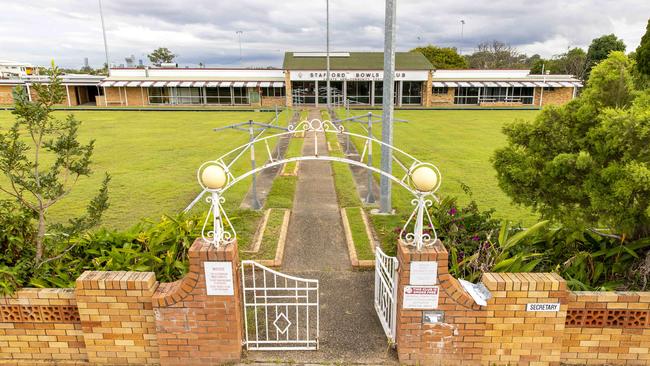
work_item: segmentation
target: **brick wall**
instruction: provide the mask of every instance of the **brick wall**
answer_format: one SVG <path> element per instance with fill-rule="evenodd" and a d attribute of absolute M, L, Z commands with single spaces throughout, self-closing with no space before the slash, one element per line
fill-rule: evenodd
<path fill-rule="evenodd" d="M 0 297 L 0 361 L 13 361 L 17 363 L 29 364 L 38 361 L 44 361 L 69 362 L 86 360 L 82 329 L 73 289 L 22 289 L 10 297 Z"/>
<path fill-rule="evenodd" d="M 427 106 L 449 105 L 453 105 L 454 104 L 454 100 L 455 88 L 448 88 L 447 90 L 447 94 L 431 94 L 430 99 L 430 104 Z M 429 89 L 429 92 L 431 92 L 431 89 Z"/>
<path fill-rule="evenodd" d="M 155 323 L 151 300 L 157 285 L 154 273 L 148 272 L 110 272 L 86 271 L 76 280 L 76 296 L 88 360 L 92 364 L 100 365 L 157 363 L 159 357 L 155 329 Z"/>
<path fill-rule="evenodd" d="M 572 100 L 574 88 L 566 87 L 561 88 L 555 88 L 552 90 L 544 90 L 542 100 L 542 106 L 553 105 L 562 105 Z M 540 100 L 541 92 L 542 88 L 538 87 L 535 90 L 533 105 L 536 106 L 540 106 Z"/>
<path fill-rule="evenodd" d="M 650 293 L 632 292 L 574 292 L 569 294 L 566 326 L 562 339 L 562 361 L 567 364 L 606 364 L 629 365 L 650 365 Z"/>
<path fill-rule="evenodd" d="M 271 97 L 261 96 L 261 106 L 264 107 L 283 106 L 284 106 L 286 101 L 286 97 Z"/>
<path fill-rule="evenodd" d="M 13 88 L 15 86 L 7 85 L 0 85 L 0 105 L 5 104 L 13 104 L 13 94 L 12 96 Z"/>
<path fill-rule="evenodd" d="M 217 248 L 198 238 L 189 250 L 190 267 L 188 275 L 183 279 L 175 282 L 161 285 L 153 296 L 156 318 L 156 332 L 160 349 L 160 360 L 162 365 L 196 365 L 219 364 L 227 362 L 239 362 L 241 355 L 242 329 L 240 283 L 238 251 L 236 243 L 223 247 Z M 234 296 L 207 296 L 204 262 L 228 262 L 232 267 L 234 286 Z"/>

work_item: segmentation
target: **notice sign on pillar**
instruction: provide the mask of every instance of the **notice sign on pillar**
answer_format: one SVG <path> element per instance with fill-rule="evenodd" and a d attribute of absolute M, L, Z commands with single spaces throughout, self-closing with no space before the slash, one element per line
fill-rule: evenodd
<path fill-rule="evenodd" d="M 435 261 L 414 261 L 410 263 L 410 270 L 409 285 L 417 285 L 424 286 L 433 285 L 437 284 L 437 273 L 438 263 Z"/>
<path fill-rule="evenodd" d="M 207 295 L 214 296 L 220 296 L 234 295 L 232 264 L 229 262 L 204 262 L 204 267 L 206 286 Z"/>
<path fill-rule="evenodd" d="M 404 286 L 403 307 L 405 309 L 434 309 L 438 308 L 439 296 L 439 287 L 435 286 Z"/>

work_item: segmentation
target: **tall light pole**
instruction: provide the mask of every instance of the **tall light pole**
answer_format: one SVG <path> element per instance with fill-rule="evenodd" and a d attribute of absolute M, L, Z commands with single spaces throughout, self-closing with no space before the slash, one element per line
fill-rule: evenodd
<path fill-rule="evenodd" d="M 328 112 L 331 108 L 330 102 L 331 98 L 330 81 L 330 44 L 329 21 L 329 0 L 326 0 L 326 86 L 327 90 L 326 95 Z"/>
<path fill-rule="evenodd" d="M 389 175 L 392 175 L 392 152 L 391 148 L 393 141 L 393 115 L 394 93 L 395 53 L 396 33 L 395 35 L 396 0 L 386 0 L 385 19 L 384 69 L 383 93 L 382 130 L 382 140 L 386 145 L 381 145 L 381 169 Z M 385 175 L 381 175 L 380 182 L 380 211 L 387 214 L 391 212 L 391 182 Z"/>
<path fill-rule="evenodd" d="M 243 31 L 239 30 L 235 32 L 238 36 L 239 46 L 239 57 L 240 65 L 242 65 L 242 49 L 241 36 L 243 33 Z"/>
<path fill-rule="evenodd" d="M 98 0 L 99 5 L 99 9 L 101 22 L 103 37 L 105 53 L 108 76 L 110 76 L 110 71 L 109 54 L 106 33 L 104 21 L 103 12 L 101 0 Z"/>
<path fill-rule="evenodd" d="M 462 48 L 464 40 L 464 28 L 465 22 L 462 18 L 460 21 L 461 25 L 461 43 L 460 47 L 459 54 L 462 54 Z"/>

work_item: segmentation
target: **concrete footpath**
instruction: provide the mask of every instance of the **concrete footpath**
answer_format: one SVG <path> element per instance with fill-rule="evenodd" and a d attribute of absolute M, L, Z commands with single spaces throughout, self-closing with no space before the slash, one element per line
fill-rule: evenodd
<path fill-rule="evenodd" d="M 374 289 L 374 271 L 353 271 L 349 260 L 330 163 L 323 161 L 302 161 L 300 165 L 298 180 L 291 220 L 289 225 L 282 272 L 300 277 L 319 280 L 320 290 L 320 349 L 316 351 L 249 351 L 246 356 L 246 362 L 267 363 L 317 364 L 321 363 L 389 365 L 398 364 L 394 352 L 388 345 L 387 339 L 375 312 L 373 303 Z M 314 146 L 314 132 L 309 132 L 305 138 L 302 153 L 313 156 Z M 318 150 L 320 155 L 327 155 L 327 147 L 324 133 L 318 132 Z M 320 118 L 319 110 L 312 110 L 309 119 Z"/>

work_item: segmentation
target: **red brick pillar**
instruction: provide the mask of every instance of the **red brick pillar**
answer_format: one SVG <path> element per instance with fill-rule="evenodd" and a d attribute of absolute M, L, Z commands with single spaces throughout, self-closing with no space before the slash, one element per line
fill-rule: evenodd
<path fill-rule="evenodd" d="M 412 365 L 472 365 L 479 364 L 482 350 L 480 343 L 484 325 L 478 320 L 484 315 L 484 311 L 462 288 L 459 282 L 448 273 L 448 253 L 440 240 L 434 245 L 419 251 L 399 241 L 397 247 L 397 257 L 399 262 L 396 341 L 399 360 L 401 364 Z M 438 289 L 438 306 L 433 309 L 404 309 L 404 288 L 410 285 L 411 264 L 416 261 L 437 261 L 437 277 L 435 282 Z M 431 323 L 424 321 L 424 312 L 441 311 L 444 317 L 441 322 Z"/>
<path fill-rule="evenodd" d="M 217 248 L 201 239 L 197 239 L 189 250 L 190 265 L 188 274 L 181 280 L 171 283 L 160 284 L 153 298 L 153 303 L 156 320 L 156 330 L 159 344 L 161 365 L 212 365 L 239 361 L 241 356 L 242 342 L 242 327 L 239 262 L 237 247 L 236 243 Z M 232 285 L 233 293 L 229 295 L 212 295 L 207 293 L 205 269 L 218 264 L 222 270 L 228 266 L 232 272 Z M 220 287 L 219 293 L 223 293 L 223 288 L 227 287 L 228 281 L 215 280 L 213 277 L 209 282 Z"/>

